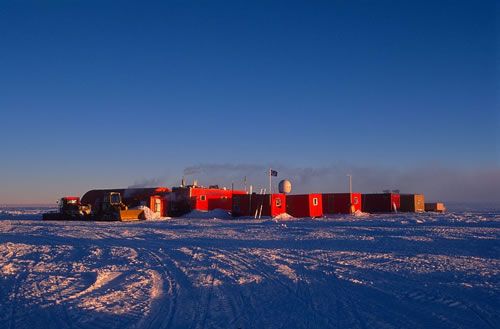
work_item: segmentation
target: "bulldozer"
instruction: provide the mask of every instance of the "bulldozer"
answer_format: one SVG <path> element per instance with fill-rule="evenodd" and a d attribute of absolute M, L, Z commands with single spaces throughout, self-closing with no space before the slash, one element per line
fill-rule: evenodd
<path fill-rule="evenodd" d="M 110 221 L 132 221 L 144 219 L 144 211 L 141 209 L 129 209 L 122 201 L 121 194 L 117 192 L 110 192 L 105 195 L 102 201 L 97 203 L 93 209 L 93 216 L 95 220 Z"/>
<path fill-rule="evenodd" d="M 66 196 L 58 200 L 59 210 L 58 212 L 43 213 L 42 218 L 44 220 L 87 220 L 91 219 L 91 209 L 90 205 L 82 204 L 79 197 Z"/>

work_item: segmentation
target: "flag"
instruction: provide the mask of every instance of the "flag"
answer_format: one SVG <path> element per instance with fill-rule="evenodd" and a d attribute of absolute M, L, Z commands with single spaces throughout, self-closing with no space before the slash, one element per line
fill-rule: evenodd
<path fill-rule="evenodd" d="M 278 176 L 278 172 L 274 170 L 270 169 L 270 175 L 276 177 Z"/>

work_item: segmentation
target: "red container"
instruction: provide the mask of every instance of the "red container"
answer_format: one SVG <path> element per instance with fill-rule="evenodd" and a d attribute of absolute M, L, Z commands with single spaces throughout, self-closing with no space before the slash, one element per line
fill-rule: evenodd
<path fill-rule="evenodd" d="M 149 207 L 153 212 L 157 214 L 161 217 L 165 217 L 168 213 L 167 208 L 167 203 L 168 205 L 167 199 L 163 196 L 157 195 L 155 195 L 150 197 L 150 202 Z"/>
<path fill-rule="evenodd" d="M 400 209 L 400 195 L 393 193 L 383 193 L 379 194 L 362 194 L 362 206 L 363 212 L 374 213 L 385 213 L 399 211 Z"/>
<path fill-rule="evenodd" d="M 362 210 L 362 200 L 361 193 L 327 193 L 322 194 L 323 214 L 350 214 Z"/>
<path fill-rule="evenodd" d="M 271 196 L 268 194 L 241 194 L 239 195 L 233 195 L 233 201 L 232 214 L 234 217 L 245 216 L 251 216 L 253 217 L 259 214 L 262 208 L 261 216 L 268 216 L 275 217 L 286 212 L 286 198 L 285 194 L 272 194 Z"/>
<path fill-rule="evenodd" d="M 319 217 L 323 216 L 322 195 L 316 193 L 314 194 L 292 195 L 286 195 L 286 205 L 287 213 L 294 217 L 298 218 L 305 217 Z"/>
<path fill-rule="evenodd" d="M 179 216 L 187 213 L 193 210 L 206 211 L 217 209 L 232 211 L 232 199 L 233 195 L 237 195 L 246 194 L 246 192 L 238 190 L 230 190 L 215 188 L 208 188 L 191 186 L 189 187 L 179 187 L 173 188 L 172 193 L 168 194 L 169 216 Z"/>

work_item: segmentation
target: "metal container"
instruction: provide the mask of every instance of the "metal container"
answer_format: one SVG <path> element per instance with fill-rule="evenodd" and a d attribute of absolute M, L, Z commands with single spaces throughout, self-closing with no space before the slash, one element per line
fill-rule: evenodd
<path fill-rule="evenodd" d="M 350 214 L 362 210 L 362 200 L 361 193 L 326 193 L 322 194 L 323 214 Z"/>
<path fill-rule="evenodd" d="M 395 193 L 381 193 L 377 194 L 362 194 L 362 206 L 363 212 L 374 213 L 383 213 L 396 212 L 400 210 L 400 195 Z"/>
<path fill-rule="evenodd" d="M 292 216 L 297 218 L 308 217 L 314 218 L 323 216 L 322 195 L 317 193 L 312 194 L 292 195 L 286 195 L 286 201 L 287 213 Z"/>
<path fill-rule="evenodd" d="M 169 215 L 174 217 L 183 215 L 193 210 L 206 211 L 210 211 L 215 209 L 232 210 L 232 199 L 234 195 L 243 195 L 247 192 L 240 190 L 230 190 L 218 188 L 209 188 L 194 186 L 189 186 L 185 187 L 174 187 L 168 198 Z"/>
<path fill-rule="evenodd" d="M 401 194 L 400 197 L 400 211 L 405 212 L 424 212 L 425 210 L 425 199 L 423 194 Z"/>
<path fill-rule="evenodd" d="M 279 193 L 270 195 L 268 194 L 237 194 L 233 195 L 232 204 L 232 216 L 235 217 L 246 216 L 253 217 L 268 216 L 275 217 L 286 212 L 286 198 L 285 194 Z"/>
<path fill-rule="evenodd" d="M 445 212 L 446 210 L 444 203 L 437 202 L 435 203 L 425 203 L 425 211 L 428 212 Z"/>

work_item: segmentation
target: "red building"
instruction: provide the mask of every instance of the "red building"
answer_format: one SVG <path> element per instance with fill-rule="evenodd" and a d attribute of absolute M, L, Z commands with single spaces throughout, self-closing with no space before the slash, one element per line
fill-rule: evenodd
<path fill-rule="evenodd" d="M 297 218 L 308 217 L 320 217 L 323 215 L 322 196 L 321 194 L 305 194 L 301 195 L 286 195 L 286 205 L 287 213 L 292 216 Z"/>
<path fill-rule="evenodd" d="M 361 193 L 325 193 L 322 194 L 323 214 L 351 214 L 357 211 L 362 211 L 362 200 Z"/>
<path fill-rule="evenodd" d="M 378 194 L 362 194 L 362 206 L 363 212 L 374 213 L 395 212 L 400 210 L 400 195 L 395 193 L 382 193 Z"/>
<path fill-rule="evenodd" d="M 237 190 L 231 190 L 216 188 L 207 188 L 195 186 L 188 186 L 186 187 L 177 187 L 173 188 L 171 193 L 166 196 L 170 216 L 180 216 L 193 210 L 206 211 L 217 209 L 232 211 L 232 199 L 233 195 L 247 194 L 245 191 Z"/>
<path fill-rule="evenodd" d="M 254 216 L 258 215 L 275 217 L 286 212 L 286 198 L 285 194 L 242 194 L 236 195 L 233 195 L 232 217 L 247 216 Z"/>

